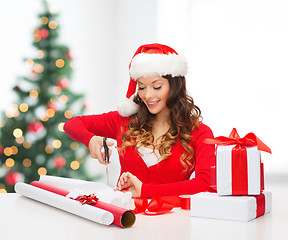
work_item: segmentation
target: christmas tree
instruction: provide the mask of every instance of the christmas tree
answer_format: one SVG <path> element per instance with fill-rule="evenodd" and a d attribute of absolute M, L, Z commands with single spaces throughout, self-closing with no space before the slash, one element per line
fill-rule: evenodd
<path fill-rule="evenodd" d="M 6 111 L 2 113 L 0 129 L 0 192 L 13 192 L 15 183 L 19 181 L 30 182 L 39 179 L 39 175 L 44 175 L 46 174 L 67 177 L 80 178 L 86 180 L 93 180 L 86 173 L 84 164 L 87 153 L 85 147 L 70 139 L 63 130 L 64 123 L 70 118 L 76 115 L 83 113 L 85 107 L 83 95 L 75 93 L 69 89 L 70 85 L 72 70 L 72 57 L 68 47 L 57 43 L 59 32 L 59 28 L 57 20 L 57 14 L 49 10 L 48 2 L 43 1 L 44 9 L 44 13 L 39 15 L 40 24 L 33 32 L 34 40 L 33 45 L 37 50 L 34 58 L 25 60 L 31 68 L 31 72 L 28 77 L 21 77 L 17 84 L 13 89 L 17 96 L 16 102 Z"/>

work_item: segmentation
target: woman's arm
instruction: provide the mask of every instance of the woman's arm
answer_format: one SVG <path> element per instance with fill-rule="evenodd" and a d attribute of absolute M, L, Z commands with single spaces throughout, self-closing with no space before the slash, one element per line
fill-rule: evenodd
<path fill-rule="evenodd" d="M 65 123 L 64 128 L 65 132 L 74 140 L 80 142 L 84 144 L 88 147 L 91 157 L 95 159 L 98 159 L 101 164 L 105 164 L 104 154 L 101 150 L 103 146 L 103 140 L 102 136 L 111 138 L 116 139 L 118 133 L 121 125 L 121 118 L 118 112 L 111 112 L 98 115 L 87 115 L 75 117 L 69 120 Z M 115 143 L 108 141 L 107 140 L 107 146 L 111 146 Z M 109 155 L 112 151 L 111 149 Z"/>
<path fill-rule="evenodd" d="M 117 111 L 105 113 L 98 115 L 90 115 L 78 116 L 70 119 L 66 122 L 64 126 L 64 130 L 67 134 L 70 137 L 74 140 L 82 143 L 89 147 L 90 139 L 94 136 L 104 136 L 109 138 L 116 139 L 118 134 L 120 130 L 121 124 L 123 123 L 122 118 Z"/>

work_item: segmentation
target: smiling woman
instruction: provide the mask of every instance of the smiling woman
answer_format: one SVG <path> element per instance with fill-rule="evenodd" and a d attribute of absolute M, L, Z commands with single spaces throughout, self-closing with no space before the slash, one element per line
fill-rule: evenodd
<path fill-rule="evenodd" d="M 64 129 L 71 138 L 84 144 L 89 148 L 92 158 L 96 158 L 100 163 L 105 164 L 101 151 L 103 144 L 102 137 L 108 137 L 116 140 L 120 158 L 121 172 L 117 186 L 119 190 L 131 191 L 134 197 L 166 196 L 191 194 L 210 190 L 210 168 L 214 161 L 214 146 L 204 144 L 204 139 L 213 137 L 213 133 L 208 126 L 199 121 L 201 113 L 199 108 L 195 106 L 192 97 L 187 94 L 185 76 L 187 72 L 187 63 L 184 57 L 180 55 L 173 49 L 167 46 L 155 43 L 140 46 L 131 61 L 130 66 L 130 80 L 125 102 L 121 103 L 117 111 L 96 115 L 90 115 L 75 117 L 66 122 Z M 195 171 L 195 179 L 190 179 L 191 174 Z"/>

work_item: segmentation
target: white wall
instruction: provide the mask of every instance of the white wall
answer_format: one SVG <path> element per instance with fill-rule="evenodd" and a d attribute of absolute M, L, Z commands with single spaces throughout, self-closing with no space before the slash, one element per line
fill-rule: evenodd
<path fill-rule="evenodd" d="M 288 173 L 288 157 L 286 151 L 285 137 L 288 133 L 288 117 L 286 105 L 288 101 L 288 96 L 286 92 L 288 75 L 287 69 L 288 63 L 288 18 L 287 14 L 288 8 L 288 2 L 284 0 L 268 0 L 264 1 L 254 0 L 245 1 L 233 0 L 205 1 L 195 0 L 191 5 L 191 16 L 190 21 L 192 30 L 190 37 L 191 43 L 190 54 L 194 70 L 191 77 L 196 80 L 195 89 L 192 89 L 193 93 L 203 107 L 204 118 L 212 127 L 216 135 L 228 135 L 233 126 L 237 128 L 242 137 L 249 132 L 253 132 L 272 149 L 272 155 L 262 153 L 266 172 L 281 172 Z"/>
<path fill-rule="evenodd" d="M 262 153 L 262 159 L 264 160 L 266 172 L 275 172 L 288 173 L 288 159 L 286 151 L 286 143 L 285 139 L 288 133 L 287 124 L 288 120 L 287 107 L 288 99 L 286 83 L 288 78 L 287 68 L 288 64 L 288 2 L 284 0 L 200 0 L 186 1 L 160 0 L 159 10 L 162 17 L 160 21 L 160 39 L 173 43 L 186 55 L 189 61 L 190 71 L 188 78 L 188 87 L 197 105 L 201 108 L 205 123 L 209 125 L 214 132 L 215 136 L 223 135 L 228 136 L 234 126 L 242 137 L 249 132 L 253 132 L 272 149 L 273 154 Z M 179 6 L 180 1 L 185 7 Z"/>

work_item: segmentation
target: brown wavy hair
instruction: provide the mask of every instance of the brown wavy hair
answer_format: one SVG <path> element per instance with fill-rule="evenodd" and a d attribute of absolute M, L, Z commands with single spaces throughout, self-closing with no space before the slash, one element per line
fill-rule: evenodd
<path fill-rule="evenodd" d="M 120 154 L 124 152 L 127 147 L 135 145 L 137 153 L 141 155 L 138 150 L 141 146 L 153 148 L 153 151 L 159 150 L 160 157 L 159 161 L 163 160 L 169 157 L 171 154 L 170 149 L 178 140 L 186 151 L 181 155 L 180 160 L 181 164 L 185 167 L 186 171 L 195 168 L 194 149 L 189 144 L 192 138 L 191 134 L 194 129 L 199 127 L 199 119 L 201 116 L 201 110 L 195 105 L 192 97 L 188 95 L 186 88 L 186 81 L 185 77 L 173 77 L 170 75 L 166 75 L 162 78 L 166 78 L 169 82 L 170 90 L 168 96 L 167 102 L 166 104 L 170 111 L 170 128 L 164 135 L 160 137 L 160 143 L 156 145 L 153 144 L 154 140 L 152 133 L 152 122 L 156 115 L 150 113 L 144 102 L 141 99 L 137 93 L 133 101 L 139 105 L 138 112 L 132 116 L 128 126 L 128 130 L 123 134 L 122 139 L 123 143 L 121 148 L 119 148 Z"/>

